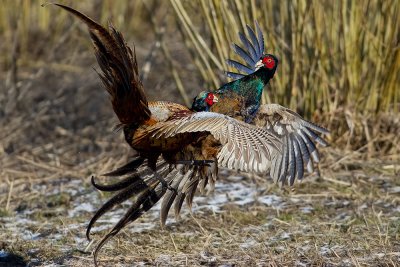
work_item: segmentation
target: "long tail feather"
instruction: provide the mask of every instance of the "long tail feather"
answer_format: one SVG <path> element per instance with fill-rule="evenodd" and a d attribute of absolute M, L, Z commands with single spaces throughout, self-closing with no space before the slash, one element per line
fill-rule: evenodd
<path fill-rule="evenodd" d="M 127 46 L 121 33 L 119 32 L 110 24 L 108 30 L 96 22 L 85 15 L 67 6 L 59 4 L 53 4 L 69 12 L 81 20 L 88 26 L 90 35 L 92 39 L 95 50 L 95 54 L 99 65 L 102 71 L 100 77 L 107 90 L 111 97 L 111 102 L 115 113 L 123 125 L 135 124 L 139 124 L 149 119 L 151 115 L 148 105 L 147 99 L 144 93 L 144 89 L 139 77 L 137 61 L 135 51 L 133 51 Z"/>
<path fill-rule="evenodd" d="M 160 198 L 164 195 L 165 191 L 162 191 L 158 193 L 151 189 L 147 189 L 139 194 L 136 199 L 136 201 L 128 210 L 125 214 L 119 221 L 112 229 L 109 233 L 105 235 L 102 239 L 97 245 L 94 252 L 94 262 L 97 267 L 97 258 L 98 254 L 101 249 L 109 239 L 113 237 L 120 232 L 120 230 L 124 228 L 130 222 L 134 221 L 142 215 L 156 203 L 157 203 Z"/>
<path fill-rule="evenodd" d="M 141 180 L 140 180 L 133 183 L 123 190 L 115 195 L 104 204 L 103 205 L 95 214 L 90 221 L 87 228 L 86 235 L 87 239 L 90 240 L 90 231 L 95 222 L 104 214 L 108 211 L 110 210 L 117 205 L 122 203 L 130 198 L 135 194 L 147 188 L 147 185 Z"/>
<path fill-rule="evenodd" d="M 136 171 L 137 168 L 143 163 L 145 159 L 142 157 L 138 156 L 128 163 L 111 172 L 109 172 L 105 174 L 102 175 L 104 176 L 120 176 Z"/>
<path fill-rule="evenodd" d="M 124 215 L 112 229 L 101 240 L 95 249 L 94 254 L 96 265 L 97 263 L 97 256 L 100 250 L 109 239 L 118 234 L 120 230 L 130 223 L 134 221 L 150 209 L 164 196 L 161 207 L 160 217 L 161 225 L 164 226 L 171 207 L 174 203 L 175 216 L 178 216 L 185 198 L 189 207 L 191 207 L 194 195 L 199 184 L 203 191 L 207 183 L 214 184 L 214 176 L 217 171 L 217 167 L 204 165 L 200 166 L 183 164 L 173 165 L 168 164 L 163 158 L 159 158 L 155 167 L 156 168 L 142 167 L 147 164 L 146 160 L 135 172 L 129 175 L 136 177 L 132 183 L 122 188 L 97 211 L 89 223 L 86 234 L 88 238 L 92 227 L 97 220 L 108 211 L 129 199 L 132 199 L 133 203 Z M 107 190 L 111 187 L 118 187 L 129 180 L 129 177 L 111 186 L 104 186 Z"/>
<path fill-rule="evenodd" d="M 91 178 L 91 182 L 93 186 L 97 189 L 101 191 L 107 192 L 118 191 L 123 189 L 140 179 L 141 178 L 136 175 L 131 175 L 113 184 L 105 185 L 96 183 L 94 179 L 95 179 L 93 175 Z"/>

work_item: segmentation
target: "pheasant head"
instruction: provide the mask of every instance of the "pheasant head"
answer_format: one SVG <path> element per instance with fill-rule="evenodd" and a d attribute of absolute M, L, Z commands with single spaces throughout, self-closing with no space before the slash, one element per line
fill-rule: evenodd
<path fill-rule="evenodd" d="M 255 65 L 255 71 L 262 69 L 260 68 L 265 68 L 265 70 L 269 73 L 271 77 L 273 77 L 278 65 L 278 60 L 274 55 L 270 54 L 264 54 L 264 55 L 260 57 L 260 59 Z"/>
<path fill-rule="evenodd" d="M 192 110 L 195 111 L 209 111 L 211 106 L 218 102 L 218 99 L 216 95 L 211 92 L 205 91 L 201 91 L 194 99 L 192 105 Z"/>

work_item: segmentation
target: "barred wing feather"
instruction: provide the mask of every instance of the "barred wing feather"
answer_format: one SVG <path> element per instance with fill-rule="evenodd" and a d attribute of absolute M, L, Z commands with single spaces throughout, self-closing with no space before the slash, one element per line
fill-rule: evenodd
<path fill-rule="evenodd" d="M 221 145 L 217 158 L 219 166 L 249 172 L 255 172 L 260 173 L 265 172 L 270 168 L 271 154 L 278 154 L 282 145 L 276 135 L 259 127 L 242 122 L 222 114 L 210 112 L 198 112 L 187 117 L 158 124 L 149 129 L 149 132 L 156 138 L 163 136 L 164 138 L 172 137 L 178 134 L 192 132 L 209 132 Z"/>
<path fill-rule="evenodd" d="M 278 136 L 282 144 L 282 149 L 281 153 L 276 153 L 272 155 L 270 175 L 275 181 L 283 184 L 287 182 L 292 186 L 296 179 L 301 180 L 304 175 L 304 166 L 311 173 L 315 164 L 319 163 L 319 154 L 316 145 L 328 146 L 327 142 L 318 135 L 323 134 L 329 134 L 328 130 L 305 120 L 299 115 L 291 110 L 277 104 L 269 104 L 265 105 L 261 105 L 254 121 L 255 125 L 262 127 L 267 131 Z"/>

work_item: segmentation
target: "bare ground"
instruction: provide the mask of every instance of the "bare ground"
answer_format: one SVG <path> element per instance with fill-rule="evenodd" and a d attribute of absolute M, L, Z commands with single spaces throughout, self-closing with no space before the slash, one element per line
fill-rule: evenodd
<path fill-rule="evenodd" d="M 186 210 L 178 220 L 169 219 L 166 229 L 161 229 L 158 220 L 159 206 L 131 225 L 102 249 L 100 258 L 104 266 L 151 265 L 164 266 L 201 266 L 287 266 L 291 265 L 302 266 L 318 265 L 331 266 L 396 266 L 400 260 L 399 182 L 393 172 L 396 166 L 384 162 L 342 161 L 337 168 L 325 161 L 322 165 L 322 178 L 309 177 L 290 191 L 280 189 L 265 178 L 222 174 L 214 193 L 196 198 L 192 214 Z M 9 183 L 4 183 L 1 188 L 1 199 L 10 203 L 7 210 L 2 209 L 0 220 L 2 225 L 0 251 L 15 254 L 33 266 L 80 266 L 93 263 L 90 252 L 93 247 L 85 238 L 84 234 L 87 223 L 96 208 L 109 197 L 96 192 L 89 184 L 87 166 L 82 166 L 81 177 L 62 167 L 56 167 L 40 161 L 23 158 L 19 159 L 32 166 L 31 175 L 36 176 L 40 169 L 57 174 L 42 178 L 32 177 L 30 181 L 15 179 Z M 102 218 L 94 229 L 94 240 L 98 240 L 124 212 L 125 205 Z M 111 165 L 109 158 L 116 157 L 115 153 L 110 152 L 109 156 L 93 162 L 91 166 Z M 337 154 L 331 148 L 324 156 Z M 72 173 L 62 175 L 58 172 Z M 13 172 L 6 168 L 4 172 Z"/>

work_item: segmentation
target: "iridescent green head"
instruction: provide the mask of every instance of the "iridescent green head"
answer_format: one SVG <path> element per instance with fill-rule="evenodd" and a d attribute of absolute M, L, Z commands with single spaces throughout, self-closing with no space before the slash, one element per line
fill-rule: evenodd
<path fill-rule="evenodd" d="M 201 91 L 194 99 L 192 105 L 192 110 L 197 112 L 204 111 L 209 111 L 212 105 L 218 102 L 218 97 L 217 99 L 216 95 L 211 92 L 205 91 Z"/>

